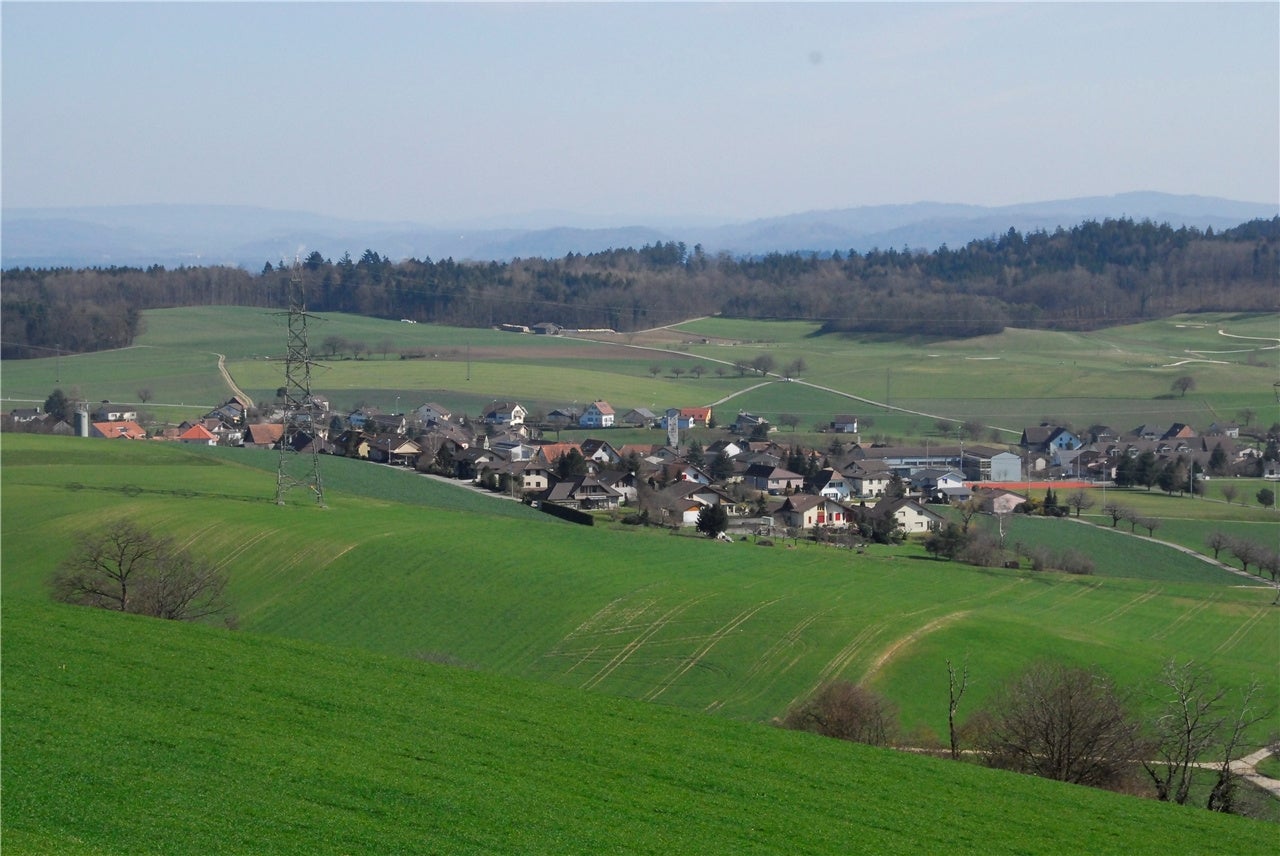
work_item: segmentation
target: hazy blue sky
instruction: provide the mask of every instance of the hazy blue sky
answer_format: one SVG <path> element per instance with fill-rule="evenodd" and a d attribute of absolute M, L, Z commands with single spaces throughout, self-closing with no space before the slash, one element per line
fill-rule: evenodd
<path fill-rule="evenodd" d="M 630 220 L 758 217 L 804 210 L 927 200 L 990 205 L 1150 189 L 1273 203 L 1280 197 L 1280 4 L 832 4 L 42 3 L 3 2 L 3 203 L 11 207 L 167 202 L 248 204 L 360 218 L 450 222 L 548 209 Z"/>

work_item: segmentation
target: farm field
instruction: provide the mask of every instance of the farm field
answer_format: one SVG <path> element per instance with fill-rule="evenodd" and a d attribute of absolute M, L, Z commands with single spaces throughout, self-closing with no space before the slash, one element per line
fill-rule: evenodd
<path fill-rule="evenodd" d="M 6 598 L 3 615 L 6 663 L 2 678 L 5 799 L 3 843 L 6 852 L 71 854 L 344 853 L 637 853 L 918 852 L 1056 854 L 1068 849 L 1092 853 L 1165 853 L 1169 846 L 1243 854 L 1267 852 L 1275 838 L 1270 824 L 728 720 L 484 673 L 276 638 Z"/>
<path fill-rule="evenodd" d="M 1240 686 L 1257 676 L 1274 697 L 1279 687 L 1280 615 L 1271 605 L 1273 591 L 1148 542 L 1124 538 L 1123 561 L 1091 578 L 972 567 L 930 559 L 920 548 L 869 547 L 865 554 L 816 546 L 763 548 L 646 531 L 572 527 L 516 504 L 388 468 L 339 459 L 325 461 L 328 509 L 317 509 L 300 496 L 284 508 L 275 506 L 270 456 L 169 446 L 6 435 L 3 464 L 4 599 L 43 602 L 46 578 L 80 534 L 122 518 L 145 521 L 224 564 L 242 628 L 249 631 L 400 656 L 439 658 L 501 674 L 765 723 L 823 682 L 840 676 L 885 689 L 900 707 L 905 725 L 920 733 L 945 734 L 946 656 L 968 655 L 975 676 L 975 706 L 1006 676 L 1039 655 L 1104 666 L 1125 684 L 1140 685 L 1170 657 L 1210 663 L 1222 681 Z M 1070 521 L 1045 521 L 1059 533 L 1087 529 Z M 1095 529 L 1099 539 L 1124 537 Z"/>
<path fill-rule="evenodd" d="M 604 397 L 618 408 L 717 405 L 723 425 L 740 409 L 775 418 L 786 411 L 801 418 L 797 439 L 814 439 L 807 429 L 851 410 L 869 424 L 863 433 L 913 439 L 936 434 L 936 420 L 981 420 L 995 438 L 1012 442 L 1024 426 L 1049 418 L 1084 425 L 1103 423 L 1124 430 L 1146 423 L 1184 422 L 1197 425 L 1234 419 L 1247 408 L 1262 425 L 1280 418 L 1272 386 L 1280 353 L 1272 316 L 1205 313 L 1086 333 L 1009 329 L 996 336 L 946 341 L 889 340 L 875 337 L 816 336 L 817 324 L 706 318 L 647 333 L 594 336 L 601 341 L 419 325 L 342 315 L 324 315 L 309 325 L 312 352 L 322 364 L 313 372 L 313 388 L 344 409 L 363 403 L 387 409 L 409 409 L 429 400 L 472 414 L 496 398 L 517 398 L 528 407 L 547 410 Z M 4 364 L 4 397 L 9 402 L 41 402 L 56 385 L 94 400 L 137 402 L 139 389 L 150 389 L 151 399 L 142 409 L 175 423 L 225 399 L 230 392 L 217 370 L 217 354 L 224 354 L 231 377 L 253 398 L 270 400 L 283 378 L 284 320 L 277 312 L 235 307 L 204 307 L 146 312 L 146 330 L 133 349 Z M 764 354 L 774 358 L 778 371 L 799 358 L 806 366 L 795 383 L 737 372 L 732 364 Z M 332 336 L 371 345 L 361 360 L 327 352 L 324 341 Z M 1171 381 L 1188 373 L 1197 385 L 1185 398 L 1170 394 Z M 398 359 L 401 349 L 421 349 L 422 359 Z M 696 365 L 706 370 L 699 378 L 688 372 Z"/>

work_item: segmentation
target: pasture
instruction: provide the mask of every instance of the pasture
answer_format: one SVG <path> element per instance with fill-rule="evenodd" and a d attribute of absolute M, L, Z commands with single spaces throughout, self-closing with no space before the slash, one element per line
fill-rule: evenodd
<path fill-rule="evenodd" d="M 1245 410 L 1264 426 L 1280 418 L 1272 388 L 1280 351 L 1272 316 L 1204 314 L 1086 333 L 1008 329 L 999 335 L 950 341 L 816 335 L 817 324 L 708 318 L 638 334 L 549 337 L 421 325 L 342 315 L 320 315 L 309 325 L 309 341 L 317 361 L 312 386 L 342 410 L 362 404 L 404 411 L 430 400 L 473 415 L 494 399 L 517 399 L 532 409 L 565 408 L 603 398 L 621 412 L 634 407 L 696 406 L 716 403 L 721 425 L 742 409 L 775 419 L 784 412 L 800 417 L 799 439 L 815 439 L 807 430 L 839 413 L 856 412 L 868 424 L 863 434 L 917 439 L 936 434 L 937 419 L 980 421 L 993 437 L 1012 442 L 1024 426 L 1048 419 L 1084 426 L 1101 422 L 1123 431 L 1144 423 L 1184 422 L 1199 426 L 1235 419 Z M 216 368 L 219 353 L 236 383 L 256 400 L 270 400 L 283 381 L 284 319 L 279 313 L 237 307 L 202 307 L 146 312 L 146 331 L 129 350 L 4 363 L 4 397 L 12 405 L 42 401 L 55 386 L 93 401 L 139 402 L 139 390 L 149 389 L 151 400 L 141 407 L 160 420 L 175 423 L 225 399 L 230 391 Z M 778 371 L 798 359 L 806 365 L 794 383 L 735 370 L 734 362 L 771 355 Z M 332 337 L 368 344 L 357 360 L 349 352 L 329 353 L 324 341 Z M 1171 393 L 1171 383 L 1182 374 L 1194 377 L 1196 387 L 1183 398 Z M 419 359 L 399 359 L 400 350 L 421 351 Z"/>

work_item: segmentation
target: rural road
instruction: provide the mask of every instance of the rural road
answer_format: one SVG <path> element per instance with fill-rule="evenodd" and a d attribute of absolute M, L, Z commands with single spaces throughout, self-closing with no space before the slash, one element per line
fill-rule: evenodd
<path fill-rule="evenodd" d="M 225 365 L 225 355 L 220 353 L 212 352 L 218 358 L 217 365 L 219 371 L 224 380 L 231 390 L 233 394 L 241 398 L 245 403 L 247 409 L 253 407 L 253 402 L 251 398 L 238 387 L 227 369 Z"/>

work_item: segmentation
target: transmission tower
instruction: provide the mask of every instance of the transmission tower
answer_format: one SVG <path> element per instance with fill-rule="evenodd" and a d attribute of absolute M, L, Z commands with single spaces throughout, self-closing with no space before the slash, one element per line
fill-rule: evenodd
<path fill-rule="evenodd" d="M 317 408 L 311 393 L 311 362 L 307 334 L 308 314 L 306 310 L 303 284 L 299 264 L 295 261 L 288 287 L 287 348 L 285 363 L 284 402 L 284 417 L 277 476 L 276 504 L 284 506 L 286 493 L 293 488 L 305 487 L 313 491 L 318 506 L 325 507 L 320 470 L 318 446 Z M 309 452 L 300 451 L 300 447 L 309 447 Z"/>

